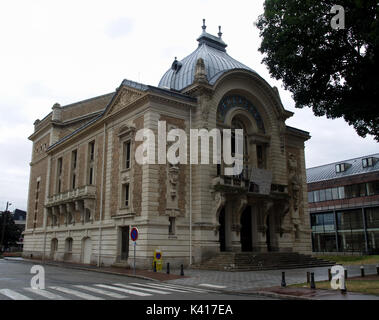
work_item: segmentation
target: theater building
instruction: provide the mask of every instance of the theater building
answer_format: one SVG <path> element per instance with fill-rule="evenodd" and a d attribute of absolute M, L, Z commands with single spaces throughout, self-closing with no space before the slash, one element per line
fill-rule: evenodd
<path fill-rule="evenodd" d="M 49 259 L 108 265 L 133 265 L 133 244 L 129 236 L 132 227 L 139 228 L 136 261 L 138 267 L 151 267 L 154 249 L 160 249 L 164 260 L 174 265 L 199 263 L 221 252 L 311 252 L 311 232 L 309 226 L 304 148 L 304 142 L 311 137 L 307 132 L 287 126 L 285 121 L 294 115 L 283 107 L 277 88 L 271 86 L 253 70 L 229 56 L 220 31 L 217 36 L 209 34 L 204 24 L 196 50 L 181 60 L 175 59 L 156 87 L 124 79 L 115 92 L 64 106 L 56 104 L 45 118 L 34 121 L 35 128 L 29 139 L 33 142 L 27 220 L 24 243 L 24 256 L 43 257 Z M 136 141 L 136 133 L 145 127 L 157 133 L 159 121 L 165 121 L 168 131 L 176 128 L 183 129 L 189 137 L 190 129 L 232 129 L 243 129 L 244 159 L 243 172 L 235 176 L 225 175 L 225 162 L 205 164 L 138 164 L 134 154 L 143 141 Z M 211 156 L 213 145 L 210 138 Z"/>
<path fill-rule="evenodd" d="M 379 154 L 374 154 L 307 169 L 309 211 L 312 231 L 312 242 L 313 252 L 335 252 L 365 254 L 379 254 Z"/>

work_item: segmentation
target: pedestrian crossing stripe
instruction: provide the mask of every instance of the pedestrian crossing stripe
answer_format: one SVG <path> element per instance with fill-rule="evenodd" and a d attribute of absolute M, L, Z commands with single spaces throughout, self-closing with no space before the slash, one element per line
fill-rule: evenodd
<path fill-rule="evenodd" d="M 0 289 L 0 296 L 2 295 L 13 300 L 40 300 L 44 299 L 55 300 L 69 300 L 78 298 L 88 300 L 104 300 L 105 297 L 110 297 L 114 299 L 125 299 L 132 295 L 143 297 L 149 297 L 155 294 L 164 295 L 173 294 L 176 292 L 189 293 L 187 292 L 206 293 L 211 291 L 200 289 L 168 284 L 146 283 L 129 283 L 125 284 L 119 283 L 114 283 L 112 284 L 101 284 L 81 285 L 74 285 L 69 288 L 60 286 L 51 286 L 44 290 L 40 289 L 34 289 L 29 287 L 21 289 L 24 291 L 31 294 L 31 296 L 9 289 Z M 56 291 L 63 293 L 64 295 L 57 294 Z M 93 295 L 85 292 L 90 292 L 97 295 Z"/>
<path fill-rule="evenodd" d="M 199 286 L 201 286 L 215 288 L 222 289 L 227 287 L 225 286 L 211 284 L 205 283 L 203 284 L 199 284 Z"/>
<path fill-rule="evenodd" d="M 29 288 L 24 288 L 24 290 L 25 290 L 32 293 L 43 297 L 48 299 L 55 300 L 68 300 L 68 299 L 54 293 L 50 292 L 46 290 Z"/>
<path fill-rule="evenodd" d="M 13 300 L 32 300 L 32 299 L 26 296 L 9 289 L 0 289 L 0 293 L 4 295 Z"/>
<path fill-rule="evenodd" d="M 117 283 L 115 285 L 123 287 L 129 289 L 140 290 L 154 293 L 161 294 L 165 294 L 163 295 L 170 294 L 171 294 L 171 292 L 163 291 L 164 290 L 159 290 L 152 288 L 153 289 L 147 288 L 140 288 L 135 286 L 122 284 Z"/>
<path fill-rule="evenodd" d="M 76 290 L 70 289 L 63 287 L 48 287 L 51 289 L 55 290 L 81 298 L 88 300 L 103 300 L 105 299 L 96 296 L 90 295 L 86 293 L 81 292 Z"/>
<path fill-rule="evenodd" d="M 101 294 L 117 299 L 124 299 L 128 297 L 129 296 L 122 295 L 118 293 L 113 292 L 106 290 L 83 285 L 75 285 L 75 287 L 81 289 L 89 291 L 94 293 Z"/>
<path fill-rule="evenodd" d="M 129 289 L 119 287 L 108 285 L 100 284 L 96 284 L 95 286 L 118 291 L 123 292 L 134 295 L 141 296 L 150 296 L 153 294 L 145 293 Z"/>
<path fill-rule="evenodd" d="M 187 287 L 171 284 L 159 284 L 153 283 L 148 285 L 149 287 L 153 287 L 160 288 L 164 290 L 169 290 L 181 292 L 189 292 L 206 293 L 211 291 L 199 288 Z M 133 285 L 138 283 L 132 283 Z"/>
<path fill-rule="evenodd" d="M 145 285 L 147 284 L 136 283 L 132 283 L 130 284 L 139 286 L 148 287 L 159 288 L 161 287 L 157 285 L 157 286 L 153 284 Z M 178 289 L 168 288 L 166 287 L 165 289 L 169 291 L 178 292 L 180 292 L 185 293 L 189 291 L 187 291 Z"/>

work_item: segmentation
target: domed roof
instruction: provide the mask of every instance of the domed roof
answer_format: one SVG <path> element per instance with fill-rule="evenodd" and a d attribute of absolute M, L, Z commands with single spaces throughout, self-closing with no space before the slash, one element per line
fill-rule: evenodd
<path fill-rule="evenodd" d="M 229 56 L 226 52 L 227 45 L 225 43 L 221 38 L 221 29 L 218 35 L 220 37 L 213 36 L 205 31 L 206 27 L 204 23 L 202 33 L 198 39 L 199 45 L 197 49 L 183 60 L 179 61 L 176 58 L 171 67 L 160 80 L 158 87 L 180 91 L 192 84 L 194 80 L 197 60 L 201 57 L 204 61 L 207 78 L 210 84 L 214 84 L 217 79 L 225 72 L 234 69 L 245 69 L 253 72 L 255 71 Z"/>

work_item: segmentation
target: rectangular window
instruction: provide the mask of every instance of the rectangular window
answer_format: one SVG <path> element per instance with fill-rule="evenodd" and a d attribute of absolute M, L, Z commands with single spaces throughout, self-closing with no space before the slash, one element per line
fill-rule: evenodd
<path fill-rule="evenodd" d="M 359 183 L 359 196 L 362 197 L 366 196 L 366 185 L 365 183 L 361 183 L 360 185 Z"/>
<path fill-rule="evenodd" d="M 58 157 L 58 162 L 57 166 L 58 170 L 57 169 L 58 175 L 61 175 L 62 173 L 62 157 L 60 157 L 59 159 Z"/>
<path fill-rule="evenodd" d="M 76 187 L 76 174 L 74 173 L 72 177 L 72 189 L 75 189 Z"/>
<path fill-rule="evenodd" d="M 258 168 L 263 169 L 265 168 L 265 150 L 263 145 L 258 145 L 256 146 L 257 154 L 257 162 Z"/>
<path fill-rule="evenodd" d="M 125 169 L 129 169 L 130 168 L 131 152 L 131 143 L 132 142 L 128 141 L 124 143 L 124 156 L 125 158 L 124 163 L 124 167 Z"/>
<path fill-rule="evenodd" d="M 123 184 L 122 189 L 122 206 L 124 207 L 128 207 L 129 205 L 129 184 Z"/>
<path fill-rule="evenodd" d="M 313 192 L 308 192 L 308 201 L 309 203 L 313 203 L 314 201 Z"/>
<path fill-rule="evenodd" d="M 366 211 L 366 221 L 367 227 L 368 229 L 373 228 L 379 228 L 379 207 L 375 207 L 373 208 L 367 208 Z"/>
<path fill-rule="evenodd" d="M 77 150 L 73 150 L 71 156 L 71 183 L 72 189 L 75 189 L 76 187 L 76 176 L 77 158 Z"/>
<path fill-rule="evenodd" d="M 362 167 L 364 168 L 373 166 L 374 162 L 372 157 L 368 158 L 366 158 L 362 159 Z"/>
<path fill-rule="evenodd" d="M 61 179 L 62 173 L 63 161 L 62 157 L 61 157 L 57 159 L 57 183 L 56 187 L 57 193 L 60 193 L 61 191 Z"/>
<path fill-rule="evenodd" d="M 337 164 L 335 167 L 336 173 L 338 173 L 346 171 L 346 167 L 345 163 L 340 163 L 342 164 Z"/>
<path fill-rule="evenodd" d="M 36 194 L 35 199 L 38 200 L 39 196 L 40 181 L 37 182 L 36 190 Z"/>
<path fill-rule="evenodd" d="M 72 169 L 75 170 L 77 166 L 77 150 L 73 150 L 75 151 L 72 151 Z"/>
<path fill-rule="evenodd" d="M 339 199 L 338 188 L 332 188 L 332 198 L 333 200 L 337 200 Z"/>
<path fill-rule="evenodd" d="M 347 198 L 351 198 L 353 197 L 353 193 L 352 186 L 350 185 L 346 186 L 345 187 L 345 197 Z"/>
<path fill-rule="evenodd" d="M 332 189 L 328 188 L 330 189 L 326 189 L 325 191 L 326 199 L 327 201 L 332 200 Z"/>
<path fill-rule="evenodd" d="M 88 178 L 87 180 L 89 185 L 93 185 L 94 183 L 94 166 L 95 146 L 95 142 L 93 141 L 89 143 L 88 148 L 88 170 Z"/>
<path fill-rule="evenodd" d="M 320 190 L 320 201 L 325 201 L 326 199 L 326 197 L 325 190 Z"/>
<path fill-rule="evenodd" d="M 94 160 L 95 146 L 95 142 L 93 141 L 94 142 L 90 142 L 89 145 L 89 160 L 92 161 Z"/>
<path fill-rule="evenodd" d="M 321 191 L 317 190 L 315 191 L 314 192 L 314 202 L 319 202 L 320 200 L 320 192 Z"/>
<path fill-rule="evenodd" d="M 92 185 L 93 183 L 93 169 L 94 168 L 90 167 L 89 172 L 89 182 L 88 180 L 89 185 Z"/>
<path fill-rule="evenodd" d="M 379 181 L 376 181 L 372 182 L 368 182 L 366 188 L 367 186 L 367 195 L 372 196 L 370 195 L 375 195 L 379 194 Z"/>
<path fill-rule="evenodd" d="M 339 199 L 345 199 L 345 187 L 343 186 L 339 187 L 338 186 Z"/>
<path fill-rule="evenodd" d="M 169 217 L 169 235 L 175 235 L 175 217 Z"/>

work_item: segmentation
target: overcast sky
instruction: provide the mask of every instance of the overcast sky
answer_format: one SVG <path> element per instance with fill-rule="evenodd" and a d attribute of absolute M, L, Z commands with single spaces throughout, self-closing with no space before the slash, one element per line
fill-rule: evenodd
<path fill-rule="evenodd" d="M 223 39 L 228 45 L 228 54 L 255 70 L 270 84 L 278 87 L 285 108 L 296 113 L 286 124 L 311 132 L 312 138 L 306 144 L 306 165 L 310 167 L 378 152 L 378 146 L 371 137 L 362 140 L 342 119 L 337 120 L 315 117 L 309 109 L 295 109 L 290 93 L 283 90 L 280 82 L 271 79 L 258 50 L 260 42 L 258 30 L 253 24 L 263 11 L 263 0 L 235 0 L 151 1 L 86 0 L 72 1 L 19 0 L 15 1 L 3 1 L 0 6 L 0 201 L 0 210 L 4 210 L 8 200 L 13 203 L 12 209 L 26 209 L 32 143 L 27 138 L 33 131 L 33 123 L 37 118 L 41 119 L 50 112 L 55 101 L 63 105 L 114 91 L 124 78 L 157 86 L 160 79 L 176 57 L 180 60 L 195 50 L 197 46 L 196 38 L 201 34 L 202 19 L 206 18 L 207 32 L 217 35 L 218 25 L 222 25 Z"/>

